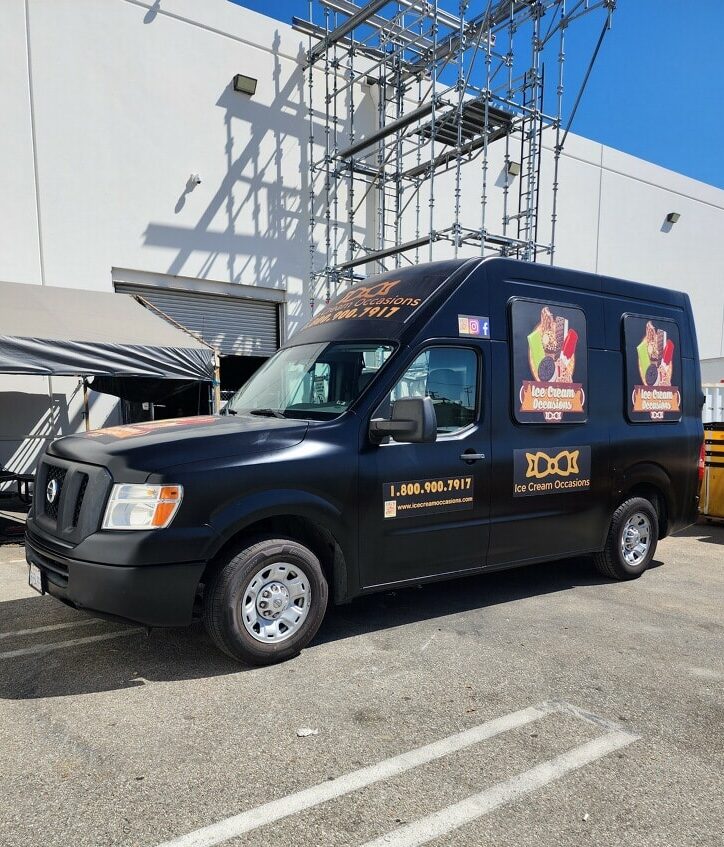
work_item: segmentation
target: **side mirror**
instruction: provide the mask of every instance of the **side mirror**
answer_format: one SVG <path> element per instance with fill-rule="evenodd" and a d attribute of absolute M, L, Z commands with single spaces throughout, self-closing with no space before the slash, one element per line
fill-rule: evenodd
<path fill-rule="evenodd" d="M 379 444 L 385 437 L 389 437 L 398 442 L 417 443 L 428 443 L 436 441 L 437 427 L 436 415 L 432 399 L 428 397 L 423 398 L 416 397 L 397 400 L 393 403 L 391 419 L 371 419 L 369 429 L 370 439 L 375 443 Z"/>

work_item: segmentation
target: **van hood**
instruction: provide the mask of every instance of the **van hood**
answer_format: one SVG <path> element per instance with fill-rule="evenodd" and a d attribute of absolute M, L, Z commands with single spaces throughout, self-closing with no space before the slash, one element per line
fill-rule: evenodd
<path fill-rule="evenodd" d="M 63 459 L 107 467 L 115 478 L 125 471 L 153 473 L 169 467 L 228 456 L 271 451 L 296 445 L 304 439 L 308 426 L 307 421 L 246 415 L 233 416 L 205 416 L 182 418 L 112 427 L 64 437 L 53 442 L 48 449 L 48 455 Z"/>

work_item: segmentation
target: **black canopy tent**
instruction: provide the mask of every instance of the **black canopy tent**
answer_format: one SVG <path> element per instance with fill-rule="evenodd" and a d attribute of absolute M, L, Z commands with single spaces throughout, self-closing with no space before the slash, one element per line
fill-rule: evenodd
<path fill-rule="evenodd" d="M 172 380 L 177 384 L 214 381 L 215 352 L 207 345 L 148 310 L 128 295 L 87 290 L 13 283 L 0 283 L 0 373 L 54 376 L 75 376 L 85 379 L 95 377 L 92 388 L 116 394 L 128 377 L 138 383 L 136 394 L 159 384 L 157 380 Z"/>

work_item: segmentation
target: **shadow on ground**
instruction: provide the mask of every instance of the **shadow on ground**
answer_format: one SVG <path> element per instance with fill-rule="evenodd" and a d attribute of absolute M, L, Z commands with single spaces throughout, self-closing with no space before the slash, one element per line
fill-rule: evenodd
<path fill-rule="evenodd" d="M 241 673 L 245 669 L 216 650 L 199 623 L 183 629 L 138 631 L 115 638 L 77 644 L 53 651 L 6 656 L 2 654 L 42 645 L 122 631 L 125 625 L 102 621 L 77 627 L 0 638 L 0 698 L 16 700 L 94 693 L 142 686 L 147 681 L 171 681 L 197 679 Z M 589 559 L 578 558 L 361 597 L 347 606 L 331 608 L 309 651 L 320 645 L 425 620 L 431 620 L 521 599 L 564 591 L 576 586 L 602 584 Z M 51 597 L 39 596 L 0 602 L 0 635 L 62 623 L 88 620 L 86 615 L 65 607 Z"/>
<path fill-rule="evenodd" d="M 720 544 L 724 545 L 724 521 L 709 521 L 706 519 L 700 518 L 698 522 L 682 531 L 677 533 L 674 537 L 692 538 L 707 543 Z"/>

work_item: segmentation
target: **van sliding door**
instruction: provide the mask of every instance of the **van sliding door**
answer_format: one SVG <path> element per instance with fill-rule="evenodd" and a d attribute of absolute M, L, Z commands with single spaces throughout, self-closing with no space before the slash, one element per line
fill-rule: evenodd
<path fill-rule="evenodd" d="M 600 549 L 607 523 L 611 495 L 608 471 L 610 416 L 620 393 L 614 376 L 618 371 L 614 355 L 592 345 L 602 343 L 602 317 L 599 297 L 588 293 L 557 290 L 526 280 L 526 284 L 505 283 L 501 288 L 501 310 L 505 307 L 509 339 L 492 343 L 493 394 L 491 532 L 488 566 L 553 558 Z"/>

